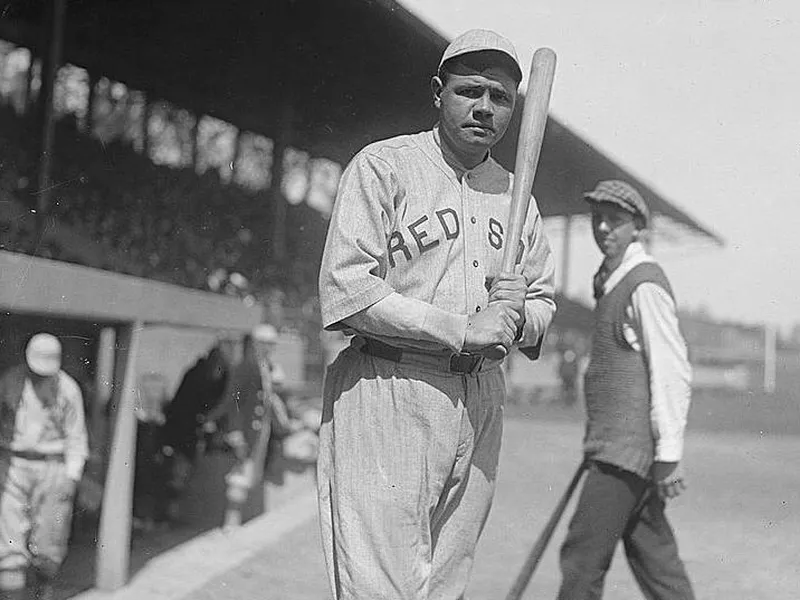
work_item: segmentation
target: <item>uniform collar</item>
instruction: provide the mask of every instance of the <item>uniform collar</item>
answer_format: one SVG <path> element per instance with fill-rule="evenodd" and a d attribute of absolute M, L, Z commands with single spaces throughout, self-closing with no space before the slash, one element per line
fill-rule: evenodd
<path fill-rule="evenodd" d="M 445 164 L 451 168 L 459 182 L 465 175 L 472 174 L 478 176 L 487 171 L 494 162 L 491 154 L 491 150 L 488 150 L 483 160 L 477 165 L 471 169 L 467 169 L 455 156 L 446 145 L 442 143 L 438 122 L 434 127 L 431 133 L 431 138 L 437 149 L 437 154 L 441 157 Z"/>

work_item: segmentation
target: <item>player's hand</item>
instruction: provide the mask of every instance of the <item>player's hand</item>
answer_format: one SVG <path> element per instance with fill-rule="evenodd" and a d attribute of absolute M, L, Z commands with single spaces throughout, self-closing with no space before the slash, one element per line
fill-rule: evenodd
<path fill-rule="evenodd" d="M 491 304 L 482 311 L 471 315 L 468 320 L 464 346 L 464 351 L 476 351 L 499 345 L 503 346 L 506 350 L 510 348 L 516 334 L 516 325 L 514 317 L 514 312 L 506 302 Z"/>
<path fill-rule="evenodd" d="M 656 486 L 659 496 L 662 500 L 675 498 L 679 496 L 687 487 L 684 479 L 683 470 L 679 462 L 655 462 L 651 469 L 652 478 Z"/>
<path fill-rule="evenodd" d="M 514 313 L 515 322 L 518 329 L 524 325 L 525 317 L 525 312 L 524 305 L 527 294 L 527 282 L 524 276 L 520 274 L 508 273 L 501 273 L 492 279 L 487 278 L 487 285 L 489 294 L 488 299 L 489 303 L 502 302 L 507 303 Z"/>

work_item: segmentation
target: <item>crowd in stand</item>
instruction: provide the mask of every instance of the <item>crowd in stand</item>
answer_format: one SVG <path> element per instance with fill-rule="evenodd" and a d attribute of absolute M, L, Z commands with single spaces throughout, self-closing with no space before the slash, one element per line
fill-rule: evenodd
<path fill-rule="evenodd" d="M 8 109 L 0 108 L 0 248 L 88 265 L 198 289 L 238 296 L 247 301 L 301 307 L 314 295 L 317 246 L 321 238 L 313 227 L 304 235 L 287 234 L 287 260 L 272 259 L 271 192 L 254 193 L 221 182 L 215 170 L 198 176 L 193 169 L 158 166 L 123 142 L 103 143 L 78 131 L 69 119 L 58 123 L 50 212 L 56 230 L 69 230 L 71 243 L 65 243 L 65 236 L 52 234 L 42 237 L 31 209 L 36 207 L 33 179 L 35 152 L 24 141 L 24 122 Z M 293 218 L 323 221 L 313 210 L 306 210 Z M 290 213 L 287 226 L 297 227 Z M 83 240 L 82 247 L 77 247 L 73 240 Z"/>

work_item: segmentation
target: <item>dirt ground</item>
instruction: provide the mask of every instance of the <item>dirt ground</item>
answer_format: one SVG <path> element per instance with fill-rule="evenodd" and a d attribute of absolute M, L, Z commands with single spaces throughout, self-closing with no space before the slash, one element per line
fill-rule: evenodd
<path fill-rule="evenodd" d="M 763 433 L 756 424 L 739 418 L 737 427 L 691 427 L 686 442 L 686 463 L 690 489 L 668 509 L 698 598 L 705 600 L 797 600 L 800 595 L 800 470 L 795 467 L 800 451 L 800 435 Z M 469 592 L 471 600 L 502 600 L 578 462 L 582 427 L 578 410 L 520 410 L 510 406 L 506 427 L 501 469 L 494 507 L 479 549 Z M 233 570 L 185 596 L 184 600 L 323 600 L 329 598 L 315 519 L 311 519 Z M 553 598 L 559 582 L 557 551 L 573 508 L 571 504 L 527 591 L 526 600 Z M 637 600 L 641 598 L 621 554 L 617 556 L 607 582 L 607 598 L 615 600 Z M 707 414 L 726 410 L 724 404 L 697 406 Z"/>

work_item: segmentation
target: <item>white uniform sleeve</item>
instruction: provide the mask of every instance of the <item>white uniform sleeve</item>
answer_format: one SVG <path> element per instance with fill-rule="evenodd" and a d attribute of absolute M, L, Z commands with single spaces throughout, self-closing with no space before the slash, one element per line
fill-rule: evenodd
<path fill-rule="evenodd" d="M 344 171 L 338 190 L 328 231 L 320 269 L 319 292 L 323 328 L 338 329 L 341 321 L 382 299 L 394 291 L 384 280 L 388 267 L 387 240 L 393 219 L 397 183 L 396 178 L 389 165 L 378 157 L 362 152 L 355 157 Z"/>
<path fill-rule="evenodd" d="M 521 273 L 525 276 L 528 283 L 528 290 L 525 305 L 525 313 L 526 321 L 523 333 L 518 343 L 521 351 L 530 359 L 538 358 L 545 333 L 551 322 L 556 309 L 554 298 L 554 261 L 539 212 L 534 199 L 532 199 L 528 219 L 530 226 L 526 251 L 521 260 Z"/>
<path fill-rule="evenodd" d="M 67 476 L 76 481 L 81 479 L 86 460 L 88 456 L 88 436 L 86 428 L 82 394 L 79 387 L 75 381 L 62 373 L 60 383 L 61 391 L 64 395 L 65 405 L 64 419 L 65 445 L 65 468 Z"/>
<path fill-rule="evenodd" d="M 347 167 L 340 183 L 323 254 L 319 282 L 319 290 L 323 327 L 330 330 L 349 327 L 362 333 L 379 337 L 419 340 L 458 351 L 463 347 L 467 317 L 440 309 L 422 301 L 400 295 L 384 280 L 388 267 L 387 241 L 394 218 L 394 206 L 398 191 L 396 178 L 389 165 L 377 156 L 362 151 Z"/>
<path fill-rule="evenodd" d="M 691 368 L 688 360 L 686 344 L 680 332 L 674 301 L 662 287 L 652 283 L 643 283 L 636 288 L 631 298 L 634 319 L 639 323 L 642 349 L 646 356 L 650 378 L 651 402 L 651 422 L 656 443 L 655 460 L 661 462 L 679 462 L 682 456 L 684 432 L 686 425 L 691 393 Z"/>
<path fill-rule="evenodd" d="M 396 293 L 392 293 L 366 309 L 346 319 L 346 324 L 361 333 L 370 334 L 382 339 L 393 338 L 416 341 L 415 346 L 421 348 L 428 346 L 432 348 L 445 346 L 455 352 L 462 351 L 465 338 L 468 316 L 450 313 L 419 300 L 405 297 Z"/>

